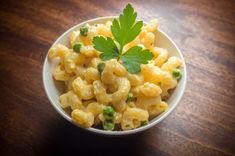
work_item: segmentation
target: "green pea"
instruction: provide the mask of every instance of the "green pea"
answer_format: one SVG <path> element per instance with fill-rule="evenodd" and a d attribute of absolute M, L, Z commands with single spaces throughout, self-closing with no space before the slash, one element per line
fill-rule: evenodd
<path fill-rule="evenodd" d="M 99 63 L 97 66 L 97 68 L 100 74 L 101 73 L 102 73 L 105 67 L 105 63 Z"/>
<path fill-rule="evenodd" d="M 115 112 L 115 110 L 110 106 L 106 106 L 103 110 L 103 114 L 105 121 L 111 121 L 112 122 L 114 118 Z"/>
<path fill-rule="evenodd" d="M 182 76 L 181 70 L 179 69 L 174 69 L 172 73 L 173 75 L 177 80 L 181 78 Z"/>
<path fill-rule="evenodd" d="M 112 131 L 114 128 L 114 124 L 111 122 L 106 122 L 106 120 L 103 124 L 104 131 L 105 130 Z"/>
<path fill-rule="evenodd" d="M 113 122 L 113 120 L 114 116 L 106 115 L 104 115 L 104 117 L 105 121 L 109 122 Z"/>
<path fill-rule="evenodd" d="M 81 43 L 75 43 L 73 47 L 73 50 L 78 53 L 79 53 L 82 45 Z"/>
<path fill-rule="evenodd" d="M 80 28 L 80 34 L 83 36 L 87 36 L 88 31 L 88 27 L 86 26 L 84 26 Z"/>
<path fill-rule="evenodd" d="M 103 110 L 103 114 L 109 116 L 113 117 L 115 113 L 115 111 L 112 106 L 106 106 Z"/>
<path fill-rule="evenodd" d="M 144 126 L 148 124 L 148 120 L 141 122 L 141 126 Z"/>
<path fill-rule="evenodd" d="M 129 102 L 134 100 L 134 98 L 133 93 L 129 92 L 128 95 L 127 100 L 125 101 Z"/>

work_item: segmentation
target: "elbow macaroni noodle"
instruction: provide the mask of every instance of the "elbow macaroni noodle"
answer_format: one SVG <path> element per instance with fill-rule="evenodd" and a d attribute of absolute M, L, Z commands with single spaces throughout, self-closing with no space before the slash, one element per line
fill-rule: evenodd
<path fill-rule="evenodd" d="M 116 112 L 113 123 L 114 122 L 120 130 L 130 130 L 141 126 L 141 123 L 159 115 L 168 108 L 168 104 L 162 99 L 166 99 L 169 95 L 169 90 L 174 89 L 177 84 L 177 79 L 172 76 L 172 71 L 177 68 L 181 67 L 182 63 L 180 59 L 174 56 L 170 57 L 167 50 L 154 45 L 155 41 L 155 33 L 158 27 L 158 20 L 151 20 L 148 24 L 143 27 L 141 33 L 131 42 L 124 47 L 124 52 L 135 45 L 150 49 L 154 56 L 153 60 L 146 64 L 141 65 L 141 72 L 138 74 L 134 74 L 128 73 L 125 67 L 117 60 L 113 59 L 105 61 L 101 61 L 99 57 L 99 52 L 94 49 L 92 42 L 93 37 L 100 35 L 107 37 L 113 37 L 110 28 L 113 22 L 109 21 L 104 24 L 91 25 L 87 24 L 88 30 L 87 36 L 81 36 L 79 30 L 71 33 L 70 38 L 70 48 L 60 44 L 58 44 L 49 49 L 48 58 L 52 59 L 56 57 L 60 57 L 60 63 L 54 71 L 53 74 L 54 80 L 63 81 L 67 88 L 65 93 L 61 95 L 59 99 L 62 108 L 71 108 L 71 116 L 74 121 L 80 125 L 88 128 L 94 125 L 99 125 L 104 121 L 104 117 L 102 113 L 105 106 L 112 105 Z M 73 51 L 73 45 L 78 42 L 83 43 L 79 53 Z M 105 67 L 101 73 L 97 70 L 97 65 L 101 62 L 105 63 Z M 127 100 L 130 91 L 133 95 L 133 101 L 127 101 Z"/>

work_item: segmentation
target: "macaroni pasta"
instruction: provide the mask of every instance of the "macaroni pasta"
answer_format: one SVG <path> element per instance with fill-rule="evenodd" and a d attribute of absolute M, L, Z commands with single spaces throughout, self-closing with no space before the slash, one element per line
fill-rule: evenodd
<path fill-rule="evenodd" d="M 169 57 L 169 54 L 167 50 L 154 45 L 156 38 L 155 33 L 157 32 L 158 24 L 158 20 L 151 20 L 148 24 L 143 27 L 142 30 L 135 40 L 129 43 L 123 48 L 124 52 L 133 46 L 138 45 L 144 48 L 148 48 L 153 53 L 154 57 L 148 64 L 141 64 L 141 72 L 138 74 L 132 74 L 127 71 L 120 60 L 114 59 L 103 61 L 99 58 L 100 53 L 92 46 L 92 39 L 96 36 L 101 35 L 105 37 L 112 37 L 111 27 L 112 23 L 111 20 L 104 24 L 91 25 L 87 24 L 86 26 L 88 30 L 86 35 L 81 35 L 79 30 L 72 32 L 70 36 L 70 48 L 60 44 L 53 46 L 49 51 L 48 56 L 49 60 L 58 57 L 60 58 L 60 63 L 54 71 L 53 74 L 54 79 L 65 83 L 67 89 L 65 93 L 61 95 L 59 99 L 62 108 L 71 108 L 71 116 L 74 121 L 80 125 L 86 127 L 98 126 L 104 123 L 108 118 L 107 114 L 114 117 L 111 119 L 115 125 L 114 130 L 128 130 L 140 127 L 144 122 L 148 121 L 152 118 L 157 116 L 168 109 L 168 104 L 165 100 L 169 95 L 169 91 L 173 89 L 177 86 L 177 80 L 172 73 L 176 69 L 181 67 L 182 63 L 180 59 L 173 56 Z M 73 49 L 76 43 L 81 43 L 81 47 L 79 47 L 79 52 Z M 110 113 L 105 114 L 105 108 L 111 112 L 115 110 L 114 114 Z"/>

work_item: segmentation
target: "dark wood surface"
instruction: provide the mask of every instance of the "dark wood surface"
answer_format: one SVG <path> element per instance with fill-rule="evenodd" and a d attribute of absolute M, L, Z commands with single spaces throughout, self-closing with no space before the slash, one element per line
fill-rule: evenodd
<path fill-rule="evenodd" d="M 140 134 L 128 137 L 116 138 L 111 138 L 89 134 L 69 123 L 58 114 L 50 104 L 44 92 L 42 81 L 42 65 L 48 49 L 54 41 L 66 30 L 76 24 L 95 17 L 119 14 L 128 1 L 105 1 L 99 0 L 95 1 L 79 0 L 46 1 L 38 0 L 33 1 L 0 0 L 0 7 L 0 155 L 52 155 L 56 154 L 97 155 L 144 155 L 201 156 L 235 155 L 235 1 L 231 0 L 183 0 L 171 1 L 161 0 L 131 1 L 138 13 L 139 18 L 147 21 L 153 18 L 158 18 L 162 29 L 173 38 L 182 51 L 187 63 L 188 79 L 186 91 L 182 100 L 174 112 L 158 125 Z"/>

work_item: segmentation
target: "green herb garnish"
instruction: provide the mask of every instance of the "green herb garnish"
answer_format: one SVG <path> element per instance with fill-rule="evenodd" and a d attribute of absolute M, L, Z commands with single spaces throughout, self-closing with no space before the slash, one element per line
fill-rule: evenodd
<path fill-rule="evenodd" d="M 137 14 L 129 3 L 124 9 L 122 14 L 120 15 L 118 19 L 114 19 L 111 28 L 112 33 L 114 37 L 114 39 L 108 37 L 106 40 L 106 38 L 102 36 L 98 36 L 94 37 L 93 41 L 94 47 L 97 50 L 101 52 L 100 57 L 103 60 L 115 59 L 115 58 L 119 60 L 120 59 L 122 60 L 123 64 L 128 71 L 133 74 L 140 72 L 140 65 L 143 64 L 147 64 L 149 60 L 153 59 L 153 55 L 149 50 L 145 49 L 144 50 L 140 47 L 139 46 L 135 46 L 131 48 L 124 53 L 123 52 L 123 47 L 128 43 L 134 40 L 138 35 L 141 31 L 141 29 L 143 25 L 143 21 L 136 21 Z"/>

